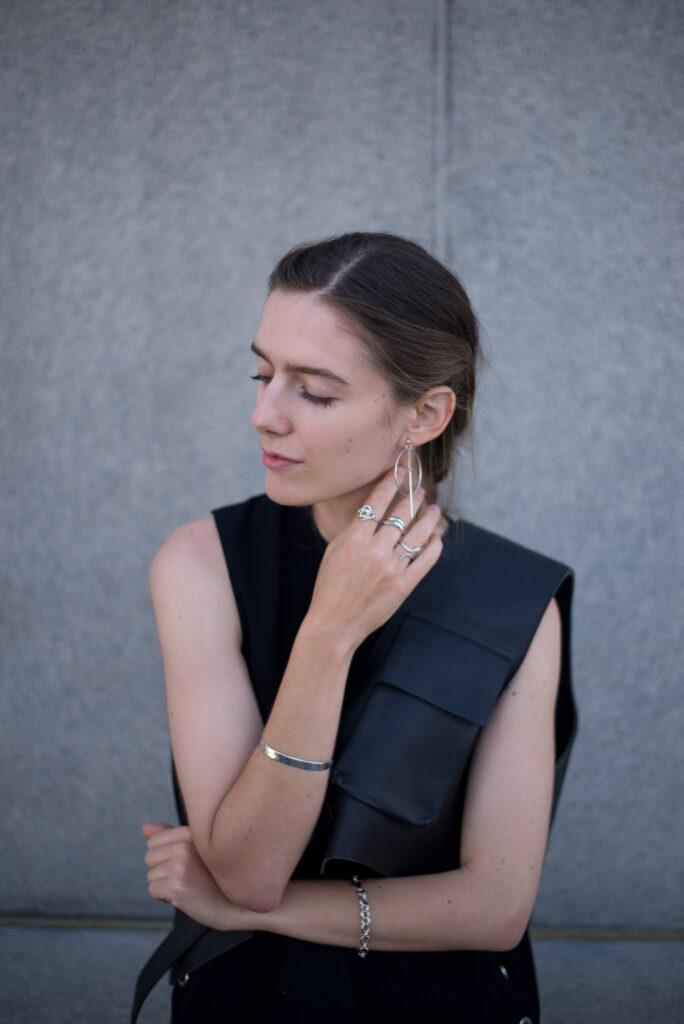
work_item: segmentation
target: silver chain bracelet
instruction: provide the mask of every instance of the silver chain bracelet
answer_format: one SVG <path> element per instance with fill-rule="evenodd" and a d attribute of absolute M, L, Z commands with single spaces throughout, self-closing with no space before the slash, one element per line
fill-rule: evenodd
<path fill-rule="evenodd" d="M 351 879 L 351 883 L 358 895 L 361 921 L 361 926 L 360 945 L 357 953 L 361 958 L 365 958 L 369 951 L 371 932 L 371 915 L 369 902 L 367 894 L 358 876 L 354 875 Z"/>

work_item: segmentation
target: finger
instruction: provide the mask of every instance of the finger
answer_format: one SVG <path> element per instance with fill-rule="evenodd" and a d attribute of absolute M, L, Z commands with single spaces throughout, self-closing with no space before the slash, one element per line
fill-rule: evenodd
<path fill-rule="evenodd" d="M 369 505 L 377 518 L 377 522 L 373 520 L 367 521 L 362 524 L 368 527 L 369 523 L 376 527 L 382 519 L 385 518 L 390 505 L 397 493 L 393 470 L 389 470 L 372 489 L 364 504 Z M 369 530 L 370 536 L 375 531 Z"/>
<path fill-rule="evenodd" d="M 163 880 L 159 881 L 155 881 L 148 886 L 148 891 L 153 898 L 159 901 L 173 905 L 173 901 L 171 897 L 171 893 L 169 889 L 167 880 Z"/>
<path fill-rule="evenodd" d="M 176 842 L 192 842 L 192 839 L 189 827 L 185 826 L 176 827 L 168 826 L 168 827 L 153 834 L 148 840 L 148 849 L 150 849 Z"/>
<path fill-rule="evenodd" d="M 146 875 L 146 879 L 148 883 L 172 877 L 172 875 L 167 864 L 158 864 L 150 867 Z"/>
<path fill-rule="evenodd" d="M 148 839 L 155 834 L 166 829 L 170 829 L 174 826 L 166 823 L 160 823 L 146 822 L 142 824 L 141 829 L 142 834 Z"/>
<path fill-rule="evenodd" d="M 398 518 L 404 523 L 405 527 L 404 531 L 410 528 L 411 524 L 416 522 L 421 516 L 425 501 L 425 493 L 422 487 L 413 493 L 413 519 L 411 516 L 411 500 L 408 495 L 399 495 L 390 512 L 383 517 L 384 521 L 390 518 Z M 399 541 L 399 536 L 392 534 L 395 543 Z"/>
<path fill-rule="evenodd" d="M 153 846 L 149 845 L 148 850 L 145 856 L 145 863 L 149 866 L 173 860 L 185 863 L 189 862 L 194 856 L 198 856 L 191 842 L 182 838 L 172 842 L 166 842 Z"/>
<path fill-rule="evenodd" d="M 402 560 L 401 564 L 406 566 L 406 571 L 414 581 L 413 585 L 423 578 L 436 563 L 440 556 L 443 549 L 443 543 L 441 535 L 437 532 L 433 532 L 419 554 L 413 557 Z"/>
<path fill-rule="evenodd" d="M 408 547 L 425 547 L 433 533 L 441 534 L 440 525 L 442 517 L 442 512 L 439 506 L 435 504 L 421 508 L 421 513 L 398 541 L 403 541 Z"/>
<path fill-rule="evenodd" d="M 425 516 L 427 512 L 424 492 L 421 487 L 414 495 L 414 518 L 411 520 L 409 498 L 403 498 L 393 507 L 390 514 L 381 522 L 382 530 L 382 540 L 390 553 L 402 540 L 407 543 L 406 539 L 409 533 L 420 523 L 421 527 L 418 535 L 420 539 L 412 541 L 412 546 L 418 546 L 424 544 L 432 531 L 440 513 L 431 513 L 426 521 Z"/>
<path fill-rule="evenodd" d="M 149 848 L 144 859 L 145 864 L 149 867 L 155 866 L 169 861 L 173 855 L 174 846 L 170 844 Z"/>

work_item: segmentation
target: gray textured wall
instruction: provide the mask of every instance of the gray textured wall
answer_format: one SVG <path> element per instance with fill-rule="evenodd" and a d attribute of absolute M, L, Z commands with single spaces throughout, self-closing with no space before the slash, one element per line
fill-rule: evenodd
<path fill-rule="evenodd" d="M 153 551 L 176 524 L 260 489 L 262 475 L 250 424 L 249 348 L 272 261 L 294 241 L 357 227 L 403 232 L 450 255 L 471 293 L 485 329 L 490 366 L 483 380 L 473 458 L 463 459 L 457 501 L 468 516 L 574 564 L 578 572 L 575 649 L 582 728 L 552 843 L 537 914 L 541 925 L 673 927 L 681 923 L 681 703 L 677 574 L 682 552 L 676 510 L 681 484 L 682 412 L 674 396 L 681 363 L 680 201 L 683 19 L 680 4 L 597 0 L 552 5 L 538 0 L 473 4 L 405 0 L 189 1 L 2 0 L 1 192 L 0 196 L 2 364 L 2 691 L 0 911 L 7 913 L 149 916 L 163 912 L 146 897 L 139 821 L 171 815 L 162 677 L 146 583 Z"/>

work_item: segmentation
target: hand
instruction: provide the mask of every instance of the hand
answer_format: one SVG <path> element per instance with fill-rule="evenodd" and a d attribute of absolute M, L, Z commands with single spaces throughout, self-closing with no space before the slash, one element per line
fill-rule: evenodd
<path fill-rule="evenodd" d="M 147 840 L 148 851 L 144 860 L 149 869 L 147 876 L 150 894 L 157 900 L 169 903 L 200 923 L 221 930 L 238 930 L 250 927 L 246 919 L 249 912 L 232 904 L 218 886 L 197 852 L 188 827 L 173 827 L 167 824 L 146 822 L 140 829 Z"/>
<path fill-rule="evenodd" d="M 328 545 L 317 577 L 308 618 L 319 633 L 334 632 L 336 636 L 347 638 L 355 645 L 386 622 L 436 562 L 442 550 L 441 536 L 444 525 L 438 505 L 424 507 L 424 493 L 420 489 L 413 501 L 419 507 L 411 524 L 409 498 L 404 496 L 393 506 L 396 490 L 393 471 L 389 471 L 375 486 L 366 501 L 378 519 L 361 521 L 355 514 L 350 522 Z M 381 525 L 389 516 L 401 518 L 409 528 L 402 534 L 394 525 Z M 408 554 L 399 541 L 410 547 L 421 547 L 421 552 L 412 560 L 400 556 Z"/>

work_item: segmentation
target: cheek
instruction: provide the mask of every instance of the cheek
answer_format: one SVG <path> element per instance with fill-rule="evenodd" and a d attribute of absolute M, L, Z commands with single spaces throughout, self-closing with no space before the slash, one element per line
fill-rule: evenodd
<path fill-rule="evenodd" d="M 394 457 L 394 421 L 383 396 L 374 396 L 361 403 L 356 403 L 354 408 L 345 409 L 345 415 L 339 418 L 335 417 L 325 422 L 320 419 L 313 425 L 312 431 L 316 449 L 319 454 L 327 453 L 327 458 L 347 464 L 357 462 L 365 464 L 379 462 L 384 464 L 390 456 Z"/>

